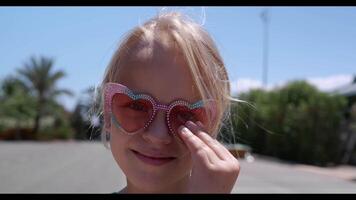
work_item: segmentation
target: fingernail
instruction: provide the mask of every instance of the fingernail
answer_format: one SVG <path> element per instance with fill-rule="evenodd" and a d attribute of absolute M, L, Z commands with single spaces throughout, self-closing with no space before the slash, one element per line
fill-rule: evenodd
<path fill-rule="evenodd" d="M 186 124 L 186 125 L 190 126 L 188 125 L 193 126 L 195 125 L 195 123 L 191 121 L 187 121 Z"/>
<path fill-rule="evenodd" d="M 189 135 L 189 131 L 188 128 L 184 127 L 180 129 L 182 130 L 181 131 L 182 133 L 187 135 L 188 133 Z"/>
<path fill-rule="evenodd" d="M 205 126 L 199 121 L 195 122 L 200 126 Z"/>

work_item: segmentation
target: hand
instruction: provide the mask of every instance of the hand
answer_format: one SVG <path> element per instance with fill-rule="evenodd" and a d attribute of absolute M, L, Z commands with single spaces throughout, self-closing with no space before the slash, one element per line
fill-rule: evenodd
<path fill-rule="evenodd" d="M 179 131 L 178 131 L 181 138 L 188 148 L 192 156 L 192 160 L 193 164 L 191 176 L 188 185 L 188 193 L 230 193 L 239 175 L 240 167 L 238 160 L 221 144 L 215 139 L 205 132 L 202 123 L 198 122 L 196 124 L 190 121 L 188 121 L 184 126 L 180 127 Z"/>

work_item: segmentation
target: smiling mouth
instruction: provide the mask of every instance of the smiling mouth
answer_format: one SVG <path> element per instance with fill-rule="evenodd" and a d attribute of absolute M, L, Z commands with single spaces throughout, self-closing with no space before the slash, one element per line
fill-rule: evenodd
<path fill-rule="evenodd" d="M 137 151 L 133 150 L 131 150 L 139 160 L 143 161 L 145 163 L 150 165 L 159 166 L 170 162 L 177 158 L 173 157 L 154 157 L 145 155 Z"/>

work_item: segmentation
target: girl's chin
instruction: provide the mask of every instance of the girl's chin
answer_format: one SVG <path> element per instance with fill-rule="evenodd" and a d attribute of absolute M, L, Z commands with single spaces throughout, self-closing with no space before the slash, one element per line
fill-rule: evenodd
<path fill-rule="evenodd" d="M 189 179 L 189 171 L 184 173 L 180 171 L 176 171 L 177 168 L 162 170 L 155 170 L 144 169 L 140 167 L 140 168 L 135 171 L 131 171 L 131 173 L 132 177 L 128 177 L 128 179 L 132 180 L 132 184 L 145 191 L 149 191 L 153 193 L 155 193 L 162 190 L 167 187 L 170 185 L 172 186 L 169 188 L 179 188 L 178 186 L 185 182 Z M 164 189 L 165 190 L 170 191 L 169 189 Z M 130 174 L 124 173 L 128 175 Z M 133 170 L 133 168 L 130 169 Z"/>
<path fill-rule="evenodd" d="M 139 180 L 139 183 L 136 184 L 137 186 L 133 188 L 139 188 L 139 190 L 130 189 L 128 189 L 132 191 L 132 193 L 178 193 L 182 192 L 178 189 L 184 187 L 183 185 L 177 183 L 173 183 L 165 182 L 164 180 L 152 181 L 143 182 L 142 180 Z"/>

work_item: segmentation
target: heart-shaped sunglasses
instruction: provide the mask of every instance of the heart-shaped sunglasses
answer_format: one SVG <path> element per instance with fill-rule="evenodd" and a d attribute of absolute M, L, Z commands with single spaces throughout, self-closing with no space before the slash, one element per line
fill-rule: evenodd
<path fill-rule="evenodd" d="M 189 120 L 194 122 L 199 121 L 205 125 L 207 124 L 209 119 L 208 114 L 214 114 L 214 112 L 209 112 L 209 105 L 212 105 L 213 100 L 209 100 L 205 101 L 201 100 L 194 103 L 190 103 L 184 100 L 175 100 L 168 105 L 160 104 L 150 95 L 142 93 L 135 93 L 123 84 L 109 82 L 104 85 L 104 109 L 105 127 L 108 131 L 112 123 L 126 134 L 132 135 L 141 131 L 149 127 L 149 126 L 154 119 L 158 111 L 162 110 L 166 112 L 166 124 L 170 132 L 174 135 L 177 133 L 178 128 Z"/>

